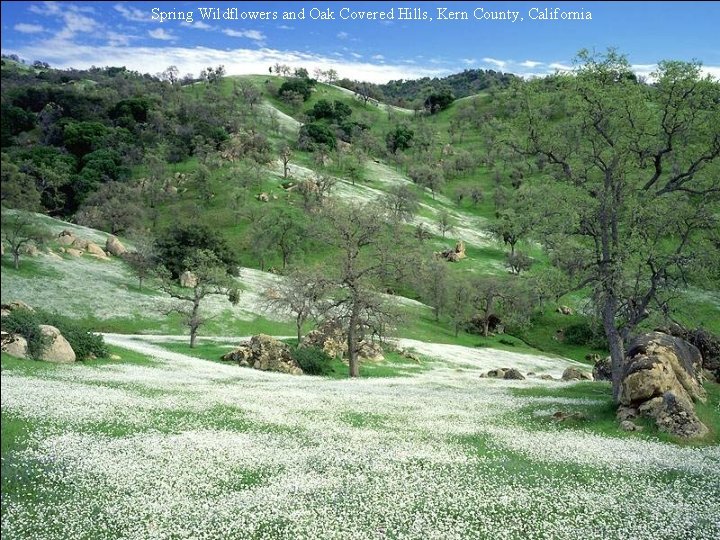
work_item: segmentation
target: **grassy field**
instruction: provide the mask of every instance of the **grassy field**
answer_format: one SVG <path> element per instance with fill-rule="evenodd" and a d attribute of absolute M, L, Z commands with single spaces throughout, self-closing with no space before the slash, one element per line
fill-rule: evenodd
<path fill-rule="evenodd" d="M 12 539 L 250 538 L 254 539 L 409 538 L 609 538 L 626 539 L 716 538 L 720 531 L 715 510 L 720 504 L 720 455 L 717 432 L 697 446 L 678 446 L 649 429 L 639 433 L 620 433 L 611 419 L 605 384 L 478 379 L 478 369 L 456 369 L 442 362 L 430 363 L 408 377 L 390 355 L 381 376 L 354 380 L 273 374 L 205 360 L 223 351 L 220 345 L 203 344 L 189 358 L 187 345 L 152 345 L 137 338 L 111 350 L 123 359 L 59 366 L 2 356 L 2 537 Z M 557 410 L 584 412 L 587 421 L 557 424 L 549 418 Z M 719 390 L 710 386 L 710 399 L 702 414 L 717 426 Z"/>

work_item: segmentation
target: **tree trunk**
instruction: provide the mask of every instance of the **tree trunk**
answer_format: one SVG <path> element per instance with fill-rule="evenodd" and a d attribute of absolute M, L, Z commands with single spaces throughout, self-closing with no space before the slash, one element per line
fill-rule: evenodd
<path fill-rule="evenodd" d="M 196 339 L 198 330 L 200 325 L 198 315 L 200 303 L 200 299 L 196 298 L 193 302 L 193 306 L 190 320 L 189 324 L 190 328 L 190 348 L 194 348 L 196 343 Z"/>
<path fill-rule="evenodd" d="M 489 324 L 490 320 L 489 319 L 489 315 L 484 318 L 483 327 L 483 336 L 488 338 L 489 334 Z"/>
<path fill-rule="evenodd" d="M 13 251 L 13 261 L 15 270 L 18 270 L 19 268 L 19 254 L 17 251 Z"/>
<path fill-rule="evenodd" d="M 614 298 L 607 298 L 603 307 L 603 324 L 610 351 L 611 360 L 612 388 L 613 401 L 619 404 L 620 390 L 624 360 L 625 350 L 623 340 L 615 325 L 614 314 Z"/>
<path fill-rule="evenodd" d="M 300 315 L 298 315 L 296 319 L 297 338 L 298 342 L 298 346 L 300 345 L 302 337 L 302 327 L 303 321 Z"/>
<path fill-rule="evenodd" d="M 353 306 L 352 312 L 350 317 L 347 340 L 348 350 L 349 376 L 355 378 L 359 377 L 359 365 L 357 357 L 357 348 L 356 343 L 357 339 L 356 334 L 356 328 L 358 316 L 356 312 L 355 306 Z"/>

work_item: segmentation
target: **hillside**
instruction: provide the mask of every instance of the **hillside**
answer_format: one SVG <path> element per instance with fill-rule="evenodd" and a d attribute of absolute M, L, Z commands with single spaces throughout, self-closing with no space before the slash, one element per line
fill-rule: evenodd
<path fill-rule="evenodd" d="M 378 100 L 298 74 L 227 77 L 221 68 L 207 68 L 199 80 L 179 80 L 176 67 L 155 78 L 120 68 L 61 71 L 2 61 L 2 191 L 3 247 L 0 298 L 3 305 L 2 400 L 2 536 L 12 540 L 190 538 L 308 539 L 545 538 L 717 538 L 720 470 L 720 386 L 712 381 L 713 357 L 699 358 L 678 338 L 634 347 L 620 384 L 629 397 L 620 408 L 613 396 L 617 330 L 626 342 L 657 327 L 682 330 L 707 352 L 720 330 L 715 198 L 685 191 L 657 196 L 634 189 L 650 165 L 634 157 L 661 105 L 662 85 L 641 87 L 637 80 L 604 75 L 598 115 L 625 102 L 624 114 L 598 123 L 602 137 L 592 138 L 577 80 L 561 76 L 502 88 L 503 74 L 466 72 L 444 80 L 396 81 L 386 87 L 387 96 L 416 96 L 452 83 L 456 96 L 484 90 L 426 110 L 395 99 Z M 704 121 L 684 134 L 669 174 L 691 164 L 715 125 Z M 602 163 L 620 147 L 633 149 L 616 160 L 626 168 L 600 178 L 588 163 Z M 689 174 L 698 190 L 713 186 L 714 161 Z M 713 111 L 704 93 L 692 115 L 677 114 L 678 121 L 692 122 Z M 629 145 L 625 117 L 634 107 L 641 136 Z M 47 325 L 63 336 L 74 360 L 50 356 L 60 342 Z M 597 233 L 612 215 L 616 219 L 613 239 Z M 601 240 L 613 244 L 612 258 L 602 259 Z M 630 385 L 642 369 L 654 378 Z"/>

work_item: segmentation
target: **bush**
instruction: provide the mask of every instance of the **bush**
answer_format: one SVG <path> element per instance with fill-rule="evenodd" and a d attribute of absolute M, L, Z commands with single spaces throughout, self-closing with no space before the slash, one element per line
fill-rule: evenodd
<path fill-rule="evenodd" d="M 42 333 L 39 327 L 39 318 L 37 313 L 26 309 L 13 309 L 8 316 L 2 318 L 2 329 L 11 334 L 19 334 L 27 340 L 28 354 L 30 358 L 37 359 L 41 357 L 46 347 L 50 345 L 49 338 Z"/>
<path fill-rule="evenodd" d="M 293 352 L 293 357 L 298 363 L 305 373 L 311 375 L 327 375 L 332 372 L 332 358 L 321 349 L 312 347 L 297 348 Z"/>
<path fill-rule="evenodd" d="M 77 359 L 101 358 L 109 356 L 109 352 L 101 335 L 92 333 L 86 325 L 57 314 L 40 311 L 32 311 L 24 309 L 16 309 L 11 311 L 9 315 L 3 318 L 2 323 L 3 330 L 13 334 L 19 334 L 27 340 L 29 358 L 39 359 L 46 347 L 50 345 L 50 339 L 41 332 L 40 325 L 48 325 L 56 327 L 69 343 L 76 355 Z"/>
<path fill-rule="evenodd" d="M 603 349 L 607 347 L 604 337 L 603 332 L 598 329 L 594 329 L 586 322 L 581 322 L 566 327 L 564 331 L 565 343 L 573 345 L 587 346 L 589 347 Z"/>
<path fill-rule="evenodd" d="M 102 335 L 93 333 L 87 325 L 60 315 L 52 313 L 38 312 L 45 324 L 55 326 L 70 344 L 75 353 L 77 358 L 81 360 L 93 358 L 105 358 L 109 356 L 109 351 L 105 343 Z"/>

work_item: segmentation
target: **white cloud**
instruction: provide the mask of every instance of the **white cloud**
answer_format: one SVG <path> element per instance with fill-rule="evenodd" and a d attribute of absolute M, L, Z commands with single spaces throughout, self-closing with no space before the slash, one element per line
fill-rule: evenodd
<path fill-rule="evenodd" d="M 474 58 L 463 58 L 465 59 L 461 59 L 461 62 L 466 65 L 473 65 L 477 63 L 477 60 Z"/>
<path fill-rule="evenodd" d="M 481 60 L 485 63 L 494 65 L 503 70 L 508 63 L 507 61 L 495 59 L 490 57 L 485 57 Z"/>
<path fill-rule="evenodd" d="M 572 71 L 573 67 L 569 65 L 558 62 L 554 62 L 550 64 L 549 63 L 549 68 L 553 70 L 556 70 L 561 72 Z"/>
<path fill-rule="evenodd" d="M 223 29 L 222 33 L 231 37 L 237 37 L 246 38 L 250 39 L 254 41 L 262 42 L 267 38 L 262 32 L 255 30 L 241 30 Z"/>
<path fill-rule="evenodd" d="M 153 30 L 149 30 L 148 33 L 151 37 L 158 40 L 167 41 L 172 41 L 176 39 L 176 37 L 162 28 L 158 28 Z"/>
<path fill-rule="evenodd" d="M 58 2 L 51 1 L 47 1 L 39 4 L 31 4 L 28 10 L 34 13 L 47 16 L 50 15 L 55 15 L 60 13 L 60 7 Z"/>
<path fill-rule="evenodd" d="M 202 21 L 198 21 L 192 22 L 184 21 L 179 24 L 182 26 L 192 28 L 203 30 L 212 30 L 216 28 L 206 23 Z"/>
<path fill-rule="evenodd" d="M 14 50 L 3 51 L 9 54 L 17 54 L 22 57 L 41 59 L 60 69 L 73 67 L 81 69 L 95 66 L 111 66 L 124 65 L 130 69 L 145 73 L 161 72 L 170 65 L 177 65 L 183 73 L 187 72 L 198 73 L 209 65 L 225 65 L 228 74 L 233 75 L 267 73 L 268 66 L 278 63 L 287 64 L 293 68 L 304 67 L 311 72 L 317 68 L 324 70 L 332 68 L 338 71 L 339 76 L 379 83 L 395 79 L 408 79 L 448 75 L 449 69 L 427 68 L 410 65 L 382 64 L 358 61 L 344 61 L 338 58 L 291 50 L 261 49 L 249 49 L 245 48 L 226 50 L 203 47 L 188 48 L 172 46 L 150 47 L 133 46 L 127 47 L 97 46 L 69 43 L 62 47 L 51 41 L 33 43 Z"/>
<path fill-rule="evenodd" d="M 279 29 L 284 30 L 292 30 L 295 28 L 294 27 L 283 24 L 276 27 Z"/>
<path fill-rule="evenodd" d="M 123 4 L 116 4 L 113 8 L 118 12 L 127 20 L 135 22 L 153 22 L 149 13 L 131 6 L 127 6 Z"/>
<path fill-rule="evenodd" d="M 347 32 L 341 31 L 335 36 L 339 39 L 344 39 L 342 40 L 349 38 L 349 34 Z"/>
<path fill-rule="evenodd" d="M 527 61 L 524 61 L 519 64 L 520 66 L 532 69 L 536 67 L 540 66 L 544 64 L 543 62 L 529 60 L 525 60 Z"/>
<path fill-rule="evenodd" d="M 44 27 L 40 25 L 24 23 L 19 23 L 14 26 L 14 30 L 23 33 L 28 34 L 32 34 L 41 33 L 45 31 Z"/>
<path fill-rule="evenodd" d="M 380 61 L 385 60 L 385 57 L 381 54 L 377 54 L 372 56 L 372 59 Z"/>
<path fill-rule="evenodd" d="M 350 54 L 353 58 L 358 59 L 364 58 L 363 57 L 363 55 L 353 52 L 350 53 Z"/>
<path fill-rule="evenodd" d="M 108 45 L 116 47 L 123 46 L 128 46 L 133 39 L 137 39 L 139 37 L 135 35 L 124 34 L 113 31 L 109 31 L 105 34 L 108 40 Z"/>

